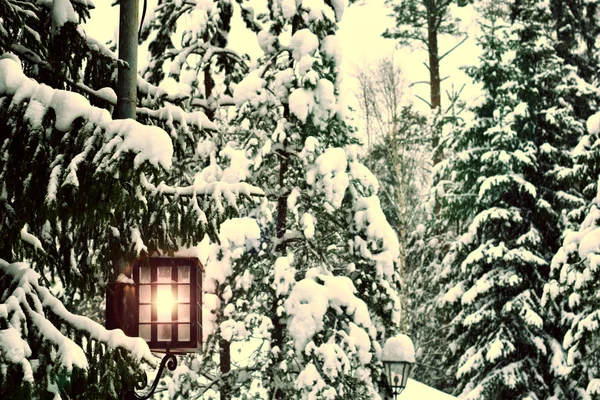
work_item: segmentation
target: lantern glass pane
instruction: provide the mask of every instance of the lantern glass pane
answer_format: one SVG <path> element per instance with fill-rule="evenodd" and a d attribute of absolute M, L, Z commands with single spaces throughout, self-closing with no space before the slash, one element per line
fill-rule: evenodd
<path fill-rule="evenodd" d="M 151 339 L 151 325 L 147 324 L 140 324 L 139 327 L 139 337 L 140 337 L 146 341 L 150 341 Z"/>
<path fill-rule="evenodd" d="M 140 283 L 151 283 L 151 271 L 150 267 L 141 267 L 140 270 Z"/>
<path fill-rule="evenodd" d="M 173 302 L 170 285 L 159 285 L 157 288 L 157 301 L 156 301 L 158 320 L 161 321 L 171 321 L 172 319 Z"/>
<path fill-rule="evenodd" d="M 178 285 L 178 302 L 181 303 L 189 303 L 190 301 L 190 285 Z"/>
<path fill-rule="evenodd" d="M 172 276 L 171 267 L 169 266 L 165 266 L 161 267 L 158 267 L 158 280 L 156 280 L 160 283 L 168 283 L 172 282 Z"/>
<path fill-rule="evenodd" d="M 178 321 L 181 322 L 190 322 L 190 305 L 188 304 L 178 305 Z"/>
<path fill-rule="evenodd" d="M 172 338 L 172 329 L 171 324 L 158 324 L 158 341 L 170 341 Z"/>
<path fill-rule="evenodd" d="M 150 303 L 151 301 L 151 286 L 149 285 L 141 285 L 139 286 L 140 290 L 140 295 L 139 299 L 140 303 Z"/>
<path fill-rule="evenodd" d="M 410 363 L 402 362 L 394 362 L 389 364 L 389 368 L 391 384 L 392 386 L 400 388 L 404 388 L 406 385 L 411 365 Z"/>
<path fill-rule="evenodd" d="M 178 327 L 178 340 L 181 341 L 189 341 L 190 339 L 190 326 L 187 324 L 180 324 Z"/>
<path fill-rule="evenodd" d="M 178 282 L 181 283 L 189 283 L 190 281 L 190 266 L 186 265 L 187 266 L 178 266 Z"/>
<path fill-rule="evenodd" d="M 151 320 L 151 305 L 149 304 L 147 305 L 140 305 L 139 308 L 139 321 L 142 322 L 150 322 Z"/>

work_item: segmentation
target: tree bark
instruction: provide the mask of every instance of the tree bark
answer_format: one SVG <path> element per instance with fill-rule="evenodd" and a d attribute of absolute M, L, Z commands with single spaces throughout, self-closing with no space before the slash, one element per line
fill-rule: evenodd
<path fill-rule="evenodd" d="M 431 109 L 438 113 L 441 107 L 441 89 L 440 66 L 438 43 L 438 19 L 437 15 L 438 11 L 434 0 L 427 0 L 427 14 L 428 42 L 430 85 L 430 101 Z M 441 133 L 438 127 L 434 127 L 432 135 L 432 148 L 434 149 L 433 160 L 433 165 L 438 164 L 442 159 L 441 152 L 436 149 L 439 145 Z"/>
<path fill-rule="evenodd" d="M 220 366 L 221 374 L 227 374 L 231 369 L 231 360 L 230 343 L 222 338 L 219 343 L 220 347 Z M 229 383 L 229 379 L 225 379 L 222 384 L 220 388 L 220 400 L 228 400 L 231 395 L 231 384 Z"/>

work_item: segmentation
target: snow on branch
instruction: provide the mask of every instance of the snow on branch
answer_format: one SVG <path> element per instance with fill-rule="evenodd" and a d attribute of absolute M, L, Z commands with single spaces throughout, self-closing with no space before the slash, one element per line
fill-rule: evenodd
<path fill-rule="evenodd" d="M 19 61 L 14 55 L 4 55 L 0 60 L 0 97 L 12 96 L 12 104 L 20 104 L 28 100 L 25 116 L 31 124 L 39 124 L 50 108 L 56 113 L 55 129 L 64 132 L 69 130 L 76 119 L 81 118 L 103 129 L 111 140 L 103 146 L 103 152 L 113 152 L 112 159 L 116 158 L 120 153 L 130 151 L 137 153 L 134 163 L 137 167 L 146 160 L 156 167 L 170 168 L 172 163 L 173 147 L 170 137 L 165 131 L 157 127 L 145 126 L 133 120 L 112 120 L 107 110 L 92 106 L 82 95 L 62 90 L 56 90 L 28 78 L 23 72 Z"/>
<path fill-rule="evenodd" d="M 198 111 L 190 113 L 185 111 L 180 107 L 172 105 L 155 110 L 144 107 L 137 107 L 136 114 L 163 121 L 172 126 L 172 122 L 176 122 L 186 129 L 190 125 L 197 127 L 198 129 L 217 130 L 216 125 L 208 119 L 205 113 Z M 59 79 L 64 81 L 74 88 L 88 95 L 107 102 L 113 106 L 117 106 L 117 98 L 116 94 L 112 88 L 107 87 L 95 90 L 84 84 L 76 82 L 56 73 L 52 68 L 49 63 L 40 59 L 39 56 L 23 46 L 14 43 L 11 47 L 11 51 L 24 59 L 37 65 L 43 68 Z M 175 102 L 182 100 L 168 95 L 164 90 L 150 84 L 138 75 L 138 92 L 157 97 L 167 97 L 168 101 Z M 4 55 L 0 58 L 9 57 L 8 55 Z"/>
<path fill-rule="evenodd" d="M 44 341 L 51 344 L 54 362 L 60 365 L 70 372 L 75 367 L 86 371 L 89 367 L 88 360 L 83 349 L 61 331 L 51 320 L 58 320 L 70 328 L 80 332 L 90 339 L 98 341 L 113 349 L 123 348 L 139 361 L 143 360 L 154 366 L 157 362 L 143 339 L 126 337 L 122 330 L 107 330 L 102 326 L 88 318 L 73 314 L 67 310 L 60 300 L 53 296 L 49 290 L 39 284 L 40 276 L 25 263 L 20 262 L 10 264 L 0 258 L 0 283 L 3 294 L 0 300 L 0 359 L 5 363 L 20 365 L 23 371 L 25 381 L 33 382 L 33 377 L 31 361 L 40 356 L 33 353 L 26 340 L 32 331 Z"/>

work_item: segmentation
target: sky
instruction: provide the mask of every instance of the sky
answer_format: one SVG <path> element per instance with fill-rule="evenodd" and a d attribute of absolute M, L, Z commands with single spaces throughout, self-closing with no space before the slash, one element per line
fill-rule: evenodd
<path fill-rule="evenodd" d="M 382 58 L 393 54 L 394 59 L 404 72 L 407 85 L 413 82 L 428 80 L 428 72 L 423 64 L 427 59 L 427 52 L 422 48 L 398 49 L 394 40 L 386 39 L 381 36 L 385 29 L 393 27 L 395 21 L 389 16 L 390 10 L 385 5 L 383 0 L 362 0 L 350 6 L 346 3 L 346 9 L 338 33 L 343 53 L 341 89 L 343 103 L 357 108 L 357 102 L 354 96 L 358 89 L 354 76 L 358 67 L 373 63 Z M 468 33 L 469 39 L 455 51 L 443 60 L 441 67 L 442 77 L 449 76 L 442 84 L 442 91 L 450 90 L 453 84 L 458 90 L 463 83 L 467 84 L 463 93 L 465 99 L 476 96 L 477 90 L 459 68 L 467 62 L 474 63 L 478 54 L 475 44 L 475 22 L 471 6 L 462 8 L 453 7 L 452 11 L 462 19 L 461 27 Z M 101 41 L 118 40 L 118 7 L 112 7 L 108 1 L 98 1 L 92 13 L 91 23 L 86 26 L 86 32 Z M 230 36 L 230 46 L 239 52 L 246 52 L 256 58 L 261 52 L 256 36 L 247 32 L 240 17 L 236 14 Z M 420 84 L 406 88 L 406 100 L 411 102 L 422 112 L 428 112 L 428 106 L 416 97 L 416 95 L 429 99 L 429 88 L 427 84 Z M 440 53 L 450 49 L 461 38 L 440 38 Z M 142 46 L 139 56 L 139 62 L 142 66 L 147 61 L 147 53 Z M 261 7 L 262 0 L 251 0 L 257 12 Z M 149 9 L 155 0 L 149 0 Z"/>

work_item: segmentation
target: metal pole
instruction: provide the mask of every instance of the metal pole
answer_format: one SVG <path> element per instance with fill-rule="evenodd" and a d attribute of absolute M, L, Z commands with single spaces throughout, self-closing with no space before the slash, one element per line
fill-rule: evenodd
<path fill-rule="evenodd" d="M 119 46 L 119 59 L 127 63 L 128 65 L 119 64 L 117 95 L 117 105 L 115 113 L 115 119 L 136 118 L 137 90 L 137 61 L 138 39 L 138 27 L 139 11 L 138 0 L 120 0 Z"/>
<path fill-rule="evenodd" d="M 138 0 L 120 0 L 119 43 L 119 65 L 117 87 L 117 104 L 114 116 L 115 119 L 136 119 L 137 91 L 137 61 L 138 39 L 138 30 L 137 26 L 139 18 L 139 13 Z M 133 384 L 124 384 L 123 390 L 121 394 L 121 399 L 126 400 L 136 400 Z"/>

